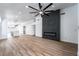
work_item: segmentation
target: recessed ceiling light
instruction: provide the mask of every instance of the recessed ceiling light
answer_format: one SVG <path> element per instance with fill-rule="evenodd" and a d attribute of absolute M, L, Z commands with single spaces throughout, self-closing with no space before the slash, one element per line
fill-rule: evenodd
<path fill-rule="evenodd" d="M 26 6 L 24 7 L 28 8 L 30 7 Z"/>

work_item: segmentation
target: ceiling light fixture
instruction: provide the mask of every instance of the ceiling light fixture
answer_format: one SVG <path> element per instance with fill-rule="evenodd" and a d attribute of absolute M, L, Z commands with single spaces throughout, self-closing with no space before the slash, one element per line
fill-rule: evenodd
<path fill-rule="evenodd" d="M 29 8 L 29 6 L 24 6 L 27 8 Z"/>
<path fill-rule="evenodd" d="M 43 12 L 41 11 L 38 13 L 43 14 Z"/>

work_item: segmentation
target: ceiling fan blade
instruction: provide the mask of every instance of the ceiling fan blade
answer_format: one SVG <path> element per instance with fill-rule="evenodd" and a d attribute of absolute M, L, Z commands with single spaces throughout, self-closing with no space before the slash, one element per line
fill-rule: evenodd
<path fill-rule="evenodd" d="M 39 13 L 35 15 L 35 17 L 39 15 Z"/>
<path fill-rule="evenodd" d="M 52 12 L 54 10 L 47 10 L 49 11 L 44 11 L 47 12 Z"/>
<path fill-rule="evenodd" d="M 64 15 L 66 13 L 60 13 L 60 15 Z"/>
<path fill-rule="evenodd" d="M 29 12 L 31 14 L 36 13 L 38 12 Z"/>
<path fill-rule="evenodd" d="M 50 15 L 46 14 L 44 14 L 48 16 Z"/>
<path fill-rule="evenodd" d="M 37 11 L 39 11 L 39 10 L 31 6 L 28 6 L 28 7 Z"/>
<path fill-rule="evenodd" d="M 52 12 L 45 12 L 47 14 Z"/>
<path fill-rule="evenodd" d="M 52 3 L 50 3 L 50 4 L 46 6 L 43 10 L 45 10 L 52 5 L 54 4 Z"/>
<path fill-rule="evenodd" d="M 43 8 L 42 7 L 41 3 L 39 3 L 39 9 Z"/>
<path fill-rule="evenodd" d="M 53 12 L 51 11 L 53 10 L 47 10 L 49 11 L 44 11 L 46 14 L 49 13 Z"/>
<path fill-rule="evenodd" d="M 50 16 L 48 14 L 44 13 L 44 15 Z"/>

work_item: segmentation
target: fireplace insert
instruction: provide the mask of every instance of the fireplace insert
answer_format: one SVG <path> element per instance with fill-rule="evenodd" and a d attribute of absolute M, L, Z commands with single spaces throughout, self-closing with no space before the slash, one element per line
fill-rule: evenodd
<path fill-rule="evenodd" d="M 57 40 L 57 36 L 56 32 L 44 32 L 43 34 L 43 38 L 54 39 L 52 40 Z"/>

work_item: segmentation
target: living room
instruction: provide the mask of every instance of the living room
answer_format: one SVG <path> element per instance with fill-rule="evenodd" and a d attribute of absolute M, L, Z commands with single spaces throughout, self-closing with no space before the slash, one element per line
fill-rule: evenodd
<path fill-rule="evenodd" d="M 78 18 L 77 13 L 78 15 L 78 10 L 79 4 L 75 3 L 0 3 L 0 37 L 1 35 L 0 43 L 1 41 L 0 46 L 0 55 L 5 56 L 11 56 L 9 55 L 14 56 L 12 55 L 16 56 L 20 55 L 22 56 L 26 55 L 24 56 L 47 56 L 45 55 L 50 56 L 68 56 L 72 55 L 73 56 L 77 56 L 78 54 L 77 49 L 78 51 L 78 25 L 77 21 L 78 23 Z"/>

